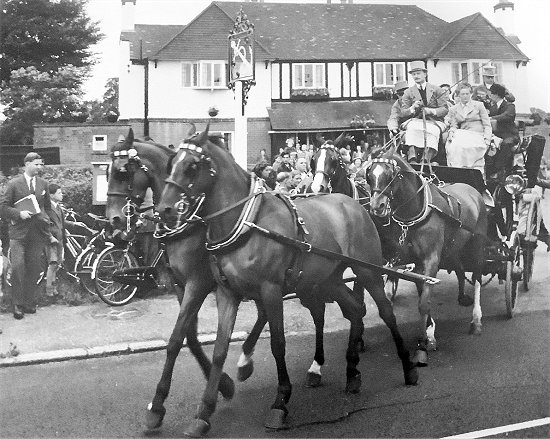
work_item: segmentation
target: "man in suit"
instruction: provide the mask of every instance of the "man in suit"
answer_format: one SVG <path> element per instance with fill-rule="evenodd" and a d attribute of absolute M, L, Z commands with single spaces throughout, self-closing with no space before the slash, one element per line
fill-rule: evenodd
<path fill-rule="evenodd" d="M 483 67 L 482 73 L 483 83 L 478 86 L 474 88 L 472 99 L 480 101 L 487 105 L 485 106 L 489 109 L 491 105 L 491 101 L 489 97 L 490 89 L 495 82 L 496 68 L 495 66 L 488 65 Z M 508 102 L 513 103 L 515 102 L 515 98 L 513 94 L 505 87 L 505 97 Z"/>
<path fill-rule="evenodd" d="M 63 251 L 66 240 L 65 222 L 64 215 L 61 208 L 61 203 L 63 199 L 63 193 L 61 188 L 58 184 L 52 183 L 49 186 L 49 191 L 51 202 L 51 207 L 47 212 L 50 219 L 50 231 L 52 238 L 48 247 L 48 268 L 46 282 L 46 295 L 51 297 L 57 295 L 56 284 L 56 277 L 59 267 L 63 262 Z"/>
<path fill-rule="evenodd" d="M 423 61 L 411 61 L 409 72 L 414 80 L 415 84 L 407 89 L 403 95 L 401 108 L 403 117 L 413 117 L 406 124 L 407 132 L 405 136 L 405 141 L 416 148 L 409 148 L 409 161 L 415 161 L 419 152 L 422 152 L 426 161 L 430 161 L 438 153 L 438 149 L 443 150 L 444 140 L 442 135 L 446 129 L 446 125 L 443 121 L 448 112 L 448 94 L 439 87 L 426 82 L 427 74 L 427 70 Z M 429 137 L 437 136 L 437 142 L 428 145 L 427 151 L 424 151 L 424 128 L 420 131 L 416 128 L 412 131 L 414 126 L 423 126 L 418 123 L 418 120 L 423 118 L 424 113 L 426 120 L 426 131 L 430 133 Z M 417 122 L 413 123 L 415 119 Z"/>
<path fill-rule="evenodd" d="M 8 182 L 4 193 L 0 200 L 0 215 L 5 219 L 10 221 L 9 232 L 12 273 L 11 277 L 13 314 L 15 319 L 22 319 L 25 313 L 32 314 L 36 312 L 36 294 L 37 284 L 45 266 L 45 247 L 51 237 L 49 230 L 50 219 L 45 211 L 51 207 L 47 181 L 38 176 L 43 167 L 43 161 L 39 154 L 32 152 L 24 157 L 25 170 L 23 175 L 19 175 Z M 35 198 L 39 209 L 38 213 L 18 207 L 18 201 L 30 195 Z"/>
<path fill-rule="evenodd" d="M 497 153 L 493 156 L 491 161 L 487 161 L 487 174 L 488 178 L 495 177 L 495 173 L 504 175 L 505 171 L 511 169 L 513 161 L 514 148 L 518 145 L 520 140 L 518 130 L 515 124 L 516 111 L 513 103 L 509 102 L 505 99 L 506 91 L 505 87 L 499 84 L 493 84 L 489 92 L 489 97 L 492 103 L 489 113 L 493 130 L 493 134 L 503 140 Z"/>

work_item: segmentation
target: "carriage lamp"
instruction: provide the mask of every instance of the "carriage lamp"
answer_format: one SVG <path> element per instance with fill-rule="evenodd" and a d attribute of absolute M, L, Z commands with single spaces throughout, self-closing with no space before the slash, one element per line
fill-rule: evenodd
<path fill-rule="evenodd" d="M 506 191 L 512 195 L 515 196 L 519 194 L 524 191 L 527 186 L 527 181 L 521 175 L 513 174 L 506 177 L 504 185 Z"/>

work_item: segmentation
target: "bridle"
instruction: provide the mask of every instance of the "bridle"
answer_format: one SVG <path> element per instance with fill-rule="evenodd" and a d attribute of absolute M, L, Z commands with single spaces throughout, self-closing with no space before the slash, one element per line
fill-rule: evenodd
<path fill-rule="evenodd" d="M 402 178 L 401 168 L 395 159 L 379 158 L 374 158 L 369 166 L 370 169 L 375 165 L 380 164 L 387 165 L 391 165 L 391 178 L 390 180 L 383 189 L 376 189 L 375 186 L 377 185 L 371 185 L 371 189 L 374 199 L 383 195 L 385 195 L 391 200 L 393 197 L 393 192 L 391 188 L 395 180 Z M 384 193 L 389 189 L 389 194 Z"/>
<path fill-rule="evenodd" d="M 318 151 L 319 153 L 324 150 L 327 152 L 331 151 L 337 154 L 337 158 L 338 162 L 337 166 L 336 166 L 328 172 L 323 169 L 316 169 L 314 175 L 321 174 L 327 178 L 328 182 L 328 189 L 330 193 L 332 188 L 331 183 L 333 178 L 336 173 L 338 167 L 345 171 L 345 167 L 342 156 L 335 146 L 331 144 L 325 144 L 320 147 Z M 318 160 L 316 163 L 316 168 L 317 168 Z"/>

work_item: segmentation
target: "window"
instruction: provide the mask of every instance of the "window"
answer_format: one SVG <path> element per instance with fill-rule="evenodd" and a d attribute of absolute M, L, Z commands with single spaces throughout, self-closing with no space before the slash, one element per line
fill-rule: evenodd
<path fill-rule="evenodd" d="M 483 82 L 482 74 L 483 70 L 483 66 L 487 65 L 487 61 L 477 61 L 467 60 L 469 61 L 453 62 L 451 63 L 452 77 L 452 83 L 457 84 L 460 82 L 466 82 L 474 86 L 479 85 Z M 501 81 L 502 63 L 490 63 L 496 67 L 496 71 L 495 82 L 500 83 Z"/>
<path fill-rule="evenodd" d="M 93 137 L 92 146 L 92 150 L 95 151 L 107 151 L 107 136 L 105 135 L 94 135 Z"/>
<path fill-rule="evenodd" d="M 326 87 L 325 82 L 325 64 L 293 64 L 293 89 L 302 88 L 322 88 Z"/>
<path fill-rule="evenodd" d="M 405 63 L 374 63 L 375 77 L 375 81 L 374 85 L 377 87 L 392 87 L 396 82 L 406 80 L 405 75 Z"/>
<path fill-rule="evenodd" d="M 221 62 L 207 62 L 182 63 L 182 86 L 186 88 L 225 88 L 225 63 Z"/>

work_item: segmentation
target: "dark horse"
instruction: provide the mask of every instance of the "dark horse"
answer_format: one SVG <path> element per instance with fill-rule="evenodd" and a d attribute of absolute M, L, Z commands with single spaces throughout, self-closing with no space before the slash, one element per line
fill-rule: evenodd
<path fill-rule="evenodd" d="M 440 189 L 422 177 L 399 155 L 395 153 L 393 146 L 389 151 L 382 148 L 367 169 L 367 179 L 372 191 L 371 205 L 371 214 L 387 219 L 401 234 L 399 241 L 406 246 L 418 269 L 426 275 L 435 276 L 440 268 L 455 271 L 459 282 L 458 300 L 461 305 L 468 306 L 472 304 L 472 299 L 464 294 L 465 272 L 472 272 L 472 278 L 475 283 L 471 332 L 475 334 L 481 334 L 481 319 L 480 294 L 482 270 L 485 260 L 484 252 L 487 228 L 487 212 L 482 196 L 472 186 L 460 183 L 447 185 Z M 430 325 L 430 309 L 432 286 L 427 284 L 423 286 L 417 284 L 419 294 L 420 332 L 419 344 L 415 357 L 419 365 L 427 365 L 427 348 L 435 349 L 435 337 L 432 333 L 435 329 L 435 325 Z M 433 331 L 427 330 L 428 325 Z"/>
<path fill-rule="evenodd" d="M 262 304 L 269 322 L 272 352 L 276 361 L 279 384 L 276 397 L 266 422 L 267 428 L 284 428 L 291 388 L 285 360 L 285 341 L 283 317 L 283 296 L 289 280 L 293 282 L 297 295 L 308 308 L 329 301 L 336 301 L 351 324 L 347 354 L 347 391 L 356 392 L 360 386 L 358 344 L 362 330 L 363 303 L 350 294 L 342 279 L 343 272 L 348 266 L 352 268 L 359 281 L 367 287 L 378 307 L 380 315 L 391 331 L 401 360 L 406 384 L 415 384 L 419 376 L 410 358 L 397 327 L 391 304 L 385 296 L 381 274 L 358 263 L 344 262 L 317 254 L 312 248 L 321 248 L 359 260 L 379 265 L 382 261 L 380 246 L 376 230 L 366 211 L 348 197 L 338 194 L 296 200 L 295 205 L 283 197 L 263 190 L 256 180 L 236 163 L 228 151 L 208 139 L 208 127 L 204 132 L 187 140 L 173 161 L 171 174 L 164 189 L 158 208 L 166 223 L 171 224 L 179 218 L 178 209 L 181 203 L 192 204 L 202 202 L 201 218 L 207 225 L 207 245 L 211 253 L 211 267 L 217 282 L 218 330 L 214 351 L 212 370 L 196 417 L 187 432 L 200 436 L 210 428 L 210 419 L 216 407 L 218 385 L 227 353 L 239 303 L 245 296 Z M 288 276 L 288 267 L 294 268 L 295 276 Z"/>
<path fill-rule="evenodd" d="M 160 426 L 165 412 L 163 404 L 169 392 L 174 365 L 184 339 L 187 335 L 188 346 L 197 359 L 206 377 L 209 375 L 211 366 L 197 340 L 197 311 L 209 292 L 215 289 L 216 284 L 208 263 L 208 253 L 204 245 L 206 239 L 204 226 L 199 223 L 184 223 L 179 234 L 172 231 L 157 231 L 157 235 L 163 236 L 173 273 L 176 277 L 175 285 L 181 309 L 167 349 L 167 357 L 162 376 L 157 388 L 156 394 L 147 417 L 148 428 L 156 428 Z M 136 210 L 144 201 L 148 188 L 152 190 L 154 203 L 157 204 L 167 177 L 167 167 L 175 152 L 164 146 L 153 142 L 134 139 L 132 130 L 124 141 L 112 147 L 111 153 L 113 157 L 108 187 L 106 213 L 115 229 L 125 226 L 125 216 L 133 212 L 133 220 L 137 219 Z M 257 321 L 242 347 L 243 351 L 238 363 L 238 379 L 243 382 L 253 373 L 253 362 L 252 358 L 255 345 L 268 319 L 260 306 Z M 311 309 L 316 329 L 316 348 L 314 361 L 307 375 L 307 385 L 311 387 L 319 385 L 321 379 L 320 366 L 324 363 L 323 340 L 324 310 Z M 224 397 L 229 398 L 233 395 L 233 384 L 230 378 L 224 374 L 218 388 Z M 182 306 L 183 290 L 187 298 L 193 306 Z M 214 136 L 210 139 L 215 142 L 222 140 Z"/>

